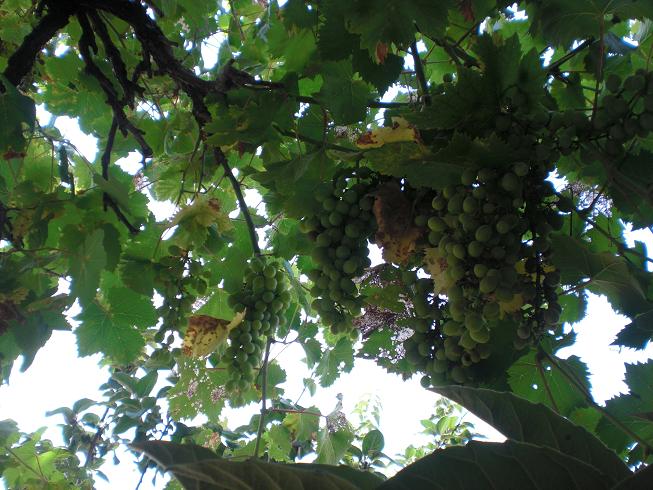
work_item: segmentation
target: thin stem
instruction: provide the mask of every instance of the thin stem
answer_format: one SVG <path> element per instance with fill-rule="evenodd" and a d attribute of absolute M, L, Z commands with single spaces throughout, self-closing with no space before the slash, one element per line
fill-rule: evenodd
<path fill-rule="evenodd" d="M 214 149 L 214 158 L 223 168 L 226 176 L 230 182 L 234 190 L 239 206 L 247 225 L 253 250 L 256 255 L 260 255 L 261 251 L 258 242 L 258 237 L 256 232 L 256 228 L 253 222 L 243 195 L 240 183 L 235 177 L 229 165 L 226 157 L 220 148 L 216 147 Z"/>
<path fill-rule="evenodd" d="M 371 108 L 375 108 L 388 109 L 406 107 L 414 104 L 406 102 L 386 102 L 373 100 L 367 102 L 367 107 Z M 289 97 L 292 97 L 299 102 L 310 104 L 322 105 L 322 103 L 313 97 L 288 94 Z"/>
<path fill-rule="evenodd" d="M 536 363 L 539 373 L 541 377 L 548 397 L 550 401 L 551 405 L 555 412 L 560 413 L 560 411 L 554 398 L 549 384 L 546 378 L 544 370 L 539 356 L 536 356 Z"/>
<path fill-rule="evenodd" d="M 265 424 L 265 417 L 268 410 L 266 405 L 267 397 L 267 370 L 271 345 L 274 339 L 269 338 L 267 342 L 261 372 L 262 379 L 261 390 L 262 393 L 261 398 L 261 409 L 259 423 L 257 432 L 256 441 L 254 452 L 254 458 L 258 458 L 259 451 Z"/>
<path fill-rule="evenodd" d="M 312 144 L 316 146 L 333 149 L 334 150 L 351 153 L 358 153 L 360 150 L 350 148 L 334 144 L 329 143 L 319 140 L 300 134 L 296 132 L 284 130 L 275 125 L 275 127 L 282 135 L 290 137 L 295 138 L 300 141 Z"/>
<path fill-rule="evenodd" d="M 99 440 L 103 433 L 106 427 L 102 426 L 103 423 L 107 416 L 109 412 L 110 408 L 107 406 L 98 424 L 98 428 L 90 444 L 86 454 L 86 460 L 84 466 L 86 468 L 88 468 L 94 458 L 95 449 Z"/>
<path fill-rule="evenodd" d="M 645 440 L 634 432 L 618 419 L 614 416 L 605 408 L 595 402 L 591 394 L 587 389 L 576 377 L 573 373 L 570 373 L 558 363 L 556 359 L 538 345 L 538 353 L 547 359 L 583 396 L 588 404 L 597 410 L 625 434 L 644 447 L 649 452 L 653 451 L 653 447 Z"/>
<path fill-rule="evenodd" d="M 419 54 L 416 41 L 413 41 L 410 47 L 411 56 L 412 56 L 414 63 L 415 72 L 417 79 L 419 87 L 419 92 L 425 105 L 430 105 L 430 97 L 428 93 L 428 84 L 426 79 L 422 61 Z"/>
<path fill-rule="evenodd" d="M 47 479 L 43 474 L 38 472 L 24 461 L 10 448 L 5 446 L 5 450 L 13 457 L 22 465 L 24 466 L 38 477 L 41 481 L 45 483 L 49 483 Z M 37 461 L 38 463 L 38 458 Z"/>
<path fill-rule="evenodd" d="M 302 410 L 292 409 L 271 408 L 267 408 L 267 412 L 284 413 L 293 413 L 297 414 L 310 415 L 318 417 L 324 417 L 326 418 L 327 416 L 319 413 Z"/>
<path fill-rule="evenodd" d="M 547 67 L 547 71 L 550 73 L 558 72 L 561 65 L 565 63 L 574 57 L 582 51 L 591 45 L 596 41 L 590 38 L 584 41 L 571 51 L 563 56 L 559 59 L 552 63 Z"/>

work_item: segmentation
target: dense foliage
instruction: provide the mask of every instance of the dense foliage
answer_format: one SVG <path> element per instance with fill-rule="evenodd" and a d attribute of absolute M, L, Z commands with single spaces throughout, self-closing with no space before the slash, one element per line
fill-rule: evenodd
<path fill-rule="evenodd" d="M 37 434 L 21 434 L 13 421 L 0 422 L 0 469 L 11 488 L 88 488 L 116 446 L 130 442 L 143 470 L 156 464 L 178 477 L 169 487 L 208 488 L 649 488 L 653 429 L 653 362 L 626 366 L 628 392 L 599 405 L 592 399 L 586 366 L 578 357 L 558 358 L 556 353 L 576 340 L 568 325 L 585 317 L 588 292 L 605 295 L 615 310 L 630 319 L 614 345 L 643 350 L 653 336 L 653 283 L 645 244 L 628 245 L 623 231 L 653 226 L 653 4 L 648 0 L 526 0 L 513 5 L 499 0 L 289 0 L 284 3 L 262 0 L 6 0 L 0 4 L 0 326 L 0 374 L 4 382 L 19 357 L 25 370 L 55 330 L 73 329 L 65 312 L 73 308 L 79 356 L 101 353 L 111 372 L 100 400 L 83 399 L 53 412 L 63 415 L 65 447 L 57 448 Z M 280 342 L 301 344 L 313 376 L 304 380 L 308 392 L 331 384 L 359 358 L 369 359 L 455 401 L 506 434 L 506 443 L 476 443 L 448 408 L 426 428 L 442 437 L 427 448 L 406 453 L 402 472 L 387 480 L 375 471 L 388 463 L 382 435 L 372 423 L 354 429 L 338 409 L 326 415 L 283 398 L 284 368 L 268 354 Z M 58 116 L 69 116 L 99 141 L 98 157 L 90 162 L 54 126 Z M 223 407 L 262 404 L 251 424 L 233 431 L 219 424 Z M 165 201 L 175 204 L 175 216 L 157 222 L 150 207 Z M 135 151 L 143 167 L 132 176 L 117 162 Z M 383 263 L 371 266 L 370 243 L 382 248 Z M 266 205 L 254 210 L 244 197 L 255 190 Z M 48 122 L 36 120 L 37 104 L 54 117 Z M 218 64 L 206 65 L 211 44 Z M 192 426 L 195 416 L 204 415 L 207 423 Z M 294 464 L 306 455 L 313 464 Z"/>

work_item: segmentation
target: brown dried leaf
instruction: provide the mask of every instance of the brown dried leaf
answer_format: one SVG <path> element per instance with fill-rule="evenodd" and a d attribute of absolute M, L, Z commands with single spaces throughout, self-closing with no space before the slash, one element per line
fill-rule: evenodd
<path fill-rule="evenodd" d="M 417 240 L 421 235 L 422 231 L 413 225 L 411 202 L 404 196 L 397 182 L 389 182 L 380 186 L 377 191 L 373 209 L 378 228 L 375 238 L 377 243 L 383 250 L 383 256 L 386 262 L 405 263 L 415 249 Z"/>
<path fill-rule="evenodd" d="M 194 315 L 189 317 L 187 330 L 184 336 L 182 351 L 186 356 L 193 357 L 203 357 L 208 355 L 215 351 L 218 346 L 227 338 L 229 332 L 240 324 L 245 315 L 245 311 L 238 313 L 231 322 L 206 315 Z"/>

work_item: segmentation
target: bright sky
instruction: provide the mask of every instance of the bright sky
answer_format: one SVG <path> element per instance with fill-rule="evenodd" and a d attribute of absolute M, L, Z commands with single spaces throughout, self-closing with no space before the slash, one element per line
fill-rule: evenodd
<path fill-rule="evenodd" d="M 33 364 L 26 373 L 21 373 L 15 367 L 9 385 L 0 386 L 0 420 L 10 418 L 17 421 L 22 432 L 31 432 L 43 426 L 50 426 L 45 435 L 57 444 L 61 443 L 60 429 L 53 424 L 63 423 L 62 416 L 45 417 L 45 412 L 61 406 L 70 406 L 78 399 L 85 397 L 101 399 L 97 388 L 108 379 L 108 370 L 98 368 L 99 355 L 78 359 L 74 334 L 70 332 L 54 332 L 50 341 L 37 355 Z M 314 398 L 305 393 L 300 402 L 305 406 L 315 405 L 324 413 L 330 412 L 336 404 L 336 393 L 343 393 L 343 411 L 349 415 L 357 402 L 369 394 L 379 397 L 382 403 L 381 430 L 385 436 L 386 446 L 384 451 L 392 457 L 401 452 L 410 444 L 418 445 L 427 441 L 420 433 L 422 429 L 419 421 L 431 416 L 436 399 L 436 395 L 421 388 L 418 377 L 405 382 L 395 375 L 389 374 L 370 361 L 358 360 L 353 371 L 342 376 L 331 388 L 319 389 Z M 565 349 L 563 357 L 575 354 L 588 364 L 595 398 L 601 402 L 627 389 L 623 382 L 624 362 L 641 362 L 653 357 L 653 346 L 640 352 L 609 346 L 616 334 L 628 322 L 625 318 L 615 314 L 605 299 L 590 295 L 588 314 L 584 320 L 573 327 L 578 334 L 578 342 L 572 347 Z M 280 364 L 287 370 L 288 379 L 284 386 L 288 398 L 296 400 L 303 388 L 302 379 L 310 374 L 301 360 L 305 354 L 299 345 L 291 345 L 279 355 Z M 103 470 L 110 478 L 110 484 L 98 479 L 97 489 L 134 488 L 141 477 L 129 454 L 121 453 L 121 465 L 106 464 Z M 97 150 L 96 139 L 81 132 L 74 119 L 59 117 L 55 124 L 65 137 L 71 141 L 89 161 L 93 161 Z M 259 407 L 255 406 L 237 411 L 227 409 L 224 413 L 231 429 L 246 422 Z M 202 51 L 207 67 L 212 66 L 217 58 L 216 47 L 220 40 L 216 38 L 204 43 Z M 469 415 L 478 430 L 492 440 L 501 440 L 502 436 L 490 427 Z M 653 246 L 653 237 L 650 232 L 637 232 L 627 238 L 645 241 L 650 251 Z M 173 206 L 163 204 L 152 209 L 159 219 L 170 215 Z M 140 165 L 135 161 L 129 159 L 120 163 L 126 171 L 134 173 Z M 152 474 L 150 470 L 140 488 L 161 488 L 163 484 L 159 478 L 155 487 L 151 485 Z M 39 109 L 39 118 L 42 124 L 47 123 L 48 114 Z M 385 98 L 392 98 L 393 94 L 389 92 Z"/>

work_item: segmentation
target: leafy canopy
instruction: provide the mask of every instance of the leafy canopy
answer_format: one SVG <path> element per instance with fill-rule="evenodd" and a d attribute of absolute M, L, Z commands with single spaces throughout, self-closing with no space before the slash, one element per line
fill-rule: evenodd
<path fill-rule="evenodd" d="M 653 72 L 653 5 L 650 1 L 468 0 L 349 1 L 65 0 L 9 0 L 0 6 L 0 379 L 5 382 L 19 357 L 25 371 L 55 330 L 74 330 L 80 357 L 98 353 L 111 371 L 100 400 L 83 399 L 50 412 L 63 417 L 64 448 L 55 447 L 38 432 L 23 435 L 13 421 L 0 421 L 0 469 L 8 487 L 91 488 L 109 454 L 128 443 L 144 473 L 152 465 L 176 475 L 169 488 L 467 488 L 605 488 L 649 488 L 653 445 L 652 362 L 626 366 L 628 391 L 599 406 L 591 395 L 587 366 L 578 358 L 559 359 L 556 352 L 576 341 L 568 326 L 585 317 L 588 292 L 602 295 L 629 320 L 614 345 L 643 350 L 653 336 L 653 289 L 645 244 L 628 245 L 623 231 L 653 226 Z M 351 425 L 338 406 L 330 412 L 284 398 L 285 369 L 269 352 L 288 342 L 300 345 L 312 374 L 303 381 L 309 394 L 331 384 L 363 357 L 456 401 L 506 434 L 505 444 L 469 442 L 473 435 L 448 408 L 423 424 L 439 442 L 406 451 L 403 470 L 391 478 L 377 471 L 391 464 L 377 420 Z M 71 117 L 99 143 L 97 157 L 89 162 L 54 124 L 60 116 Z M 262 406 L 247 426 L 229 429 L 220 422 L 223 407 Z M 168 219 L 156 219 L 151 210 L 165 202 L 176 210 Z M 369 242 L 382 248 L 383 263 L 371 266 Z M 142 168 L 130 173 L 121 158 L 138 158 Z M 36 119 L 37 105 L 53 116 L 49 121 Z M 264 205 L 253 209 L 252 195 L 261 197 Z M 294 463 L 309 454 L 313 465 Z"/>

